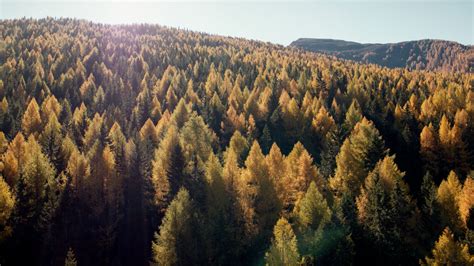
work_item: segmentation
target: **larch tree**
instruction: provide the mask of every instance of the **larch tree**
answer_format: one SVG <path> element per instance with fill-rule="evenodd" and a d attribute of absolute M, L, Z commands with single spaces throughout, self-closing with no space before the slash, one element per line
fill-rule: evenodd
<path fill-rule="evenodd" d="M 382 159 L 387 152 L 381 135 L 372 122 L 364 118 L 357 123 L 349 136 L 345 140 L 341 147 L 340 151 L 336 158 L 336 170 L 334 176 L 329 179 L 329 185 L 332 190 L 335 191 L 337 196 L 341 196 L 341 194 L 346 193 L 350 195 L 358 195 L 360 187 L 363 183 L 366 176 L 373 168 L 376 164 L 378 160 Z"/>
<path fill-rule="evenodd" d="M 231 234 L 230 241 L 235 241 L 234 249 L 232 250 L 233 254 L 232 255 L 238 256 L 244 251 L 243 247 L 248 235 L 245 226 L 240 226 L 246 222 L 243 214 L 246 209 L 242 208 L 239 191 L 240 191 L 241 180 L 241 176 L 243 169 L 239 167 L 238 159 L 238 155 L 232 147 L 228 147 L 224 154 L 224 163 L 222 171 L 222 176 L 228 200 L 229 207 L 227 215 L 233 222 L 227 225 L 229 234 Z"/>
<path fill-rule="evenodd" d="M 422 157 L 423 162 L 425 166 L 425 171 L 429 171 L 432 175 L 437 176 L 439 171 L 439 161 L 438 156 L 440 147 L 439 147 L 437 135 L 436 135 L 432 125 L 430 124 L 429 126 L 425 126 L 422 131 L 420 135 L 420 154 Z"/>
<path fill-rule="evenodd" d="M 49 117 L 53 112 L 56 117 L 60 117 L 60 115 L 62 111 L 62 106 L 54 95 L 49 95 L 43 102 L 41 106 L 41 117 L 42 121 L 49 121 Z"/>
<path fill-rule="evenodd" d="M 473 214 L 474 202 L 474 180 L 472 176 L 468 176 L 464 182 L 462 192 L 460 196 L 459 202 L 460 212 L 461 219 L 465 228 L 474 229 L 474 228 L 469 228 L 469 220 L 473 220 L 474 219 L 471 215 Z"/>
<path fill-rule="evenodd" d="M 233 199 L 226 189 L 223 177 L 223 170 L 218 158 L 212 152 L 207 162 L 205 170 L 206 186 L 206 200 L 205 202 L 207 219 L 204 225 L 204 231 L 206 235 L 205 241 L 207 253 L 206 256 L 210 263 L 224 264 L 231 259 L 235 251 L 227 249 L 226 247 L 235 245 L 234 240 L 235 235 L 234 220 Z"/>
<path fill-rule="evenodd" d="M 188 265 L 196 262 L 195 254 L 197 251 L 193 245 L 194 238 L 193 235 L 193 226 L 194 208 L 188 192 L 186 189 L 180 189 L 176 196 L 170 204 L 166 211 L 164 218 L 159 228 L 159 232 L 155 233 L 155 237 L 152 243 L 152 254 L 153 262 L 159 265 Z"/>
<path fill-rule="evenodd" d="M 442 164 L 443 174 L 446 174 L 448 171 L 453 170 L 460 173 L 467 173 L 469 169 L 469 165 L 468 160 L 469 156 L 466 149 L 466 145 L 462 138 L 462 129 L 456 124 L 451 127 L 451 125 L 445 114 L 443 116 L 440 123 L 438 132 L 439 136 L 439 141 L 442 155 L 443 159 Z"/>
<path fill-rule="evenodd" d="M 196 114 L 192 114 L 187 122 L 185 123 L 180 131 L 180 146 L 181 146 L 185 161 L 185 173 L 191 177 L 187 181 L 187 189 L 196 197 L 203 194 L 205 163 L 207 162 L 208 158 L 212 151 L 212 147 L 216 136 L 205 123 L 201 116 Z"/>
<path fill-rule="evenodd" d="M 42 122 L 39 110 L 40 110 L 40 108 L 38 104 L 35 99 L 36 98 L 32 98 L 27 107 L 24 114 L 23 113 L 22 126 L 23 133 L 27 136 L 31 134 L 38 133 L 41 131 Z"/>
<path fill-rule="evenodd" d="M 285 187 L 284 177 L 286 172 L 285 157 L 276 143 L 273 143 L 269 152 L 265 159 L 268 166 L 269 175 L 275 185 L 276 192 L 281 202 L 283 202 Z"/>
<path fill-rule="evenodd" d="M 336 157 L 340 149 L 342 143 L 341 136 L 341 130 L 336 126 L 331 129 L 331 130 L 327 132 L 323 139 L 321 144 L 322 148 L 321 154 L 320 171 L 323 177 L 327 178 L 334 174 L 334 171 L 336 167 Z"/>
<path fill-rule="evenodd" d="M 249 144 L 246 138 L 237 130 L 238 131 L 235 131 L 230 140 L 229 145 L 229 149 L 233 151 L 236 155 L 238 159 L 238 165 L 241 166 L 243 165 L 248 154 L 249 150 Z"/>
<path fill-rule="evenodd" d="M 42 152 L 40 144 L 36 140 L 34 136 L 30 135 L 26 144 L 25 151 L 28 155 L 24 161 L 21 169 L 19 182 L 17 186 L 17 201 L 15 209 L 15 226 L 20 227 L 32 228 L 38 234 L 43 233 L 49 228 L 51 220 L 58 205 L 60 199 L 57 197 L 61 195 L 60 181 L 56 177 L 56 171 L 46 155 Z"/>
<path fill-rule="evenodd" d="M 137 157 L 139 180 L 140 186 L 142 190 L 141 194 L 144 196 L 144 208 L 147 210 L 148 220 L 154 220 L 153 218 L 157 213 L 155 207 L 155 195 L 157 195 L 154 184 L 153 168 L 153 159 L 154 153 L 159 143 L 159 139 L 156 128 L 151 119 L 147 119 L 147 120 L 140 130 L 137 145 Z"/>
<path fill-rule="evenodd" d="M 64 266 L 77 266 L 77 261 L 73 250 L 71 249 L 73 248 L 69 248 L 69 249 L 66 255 L 65 262 Z"/>
<path fill-rule="evenodd" d="M 441 221 L 445 226 L 449 226 L 455 232 L 460 232 L 462 227 L 459 204 L 459 198 L 462 192 L 462 186 L 455 172 L 451 171 L 446 180 L 443 180 L 438 188 L 437 195 L 437 202 L 440 209 Z"/>
<path fill-rule="evenodd" d="M 93 74 L 91 73 L 87 79 L 83 83 L 80 87 L 79 90 L 81 94 L 82 98 L 83 101 L 88 104 L 92 103 L 92 99 L 97 89 L 97 87 L 95 83 L 95 78 Z"/>
<path fill-rule="evenodd" d="M 370 240 L 378 255 L 385 253 L 395 259 L 405 258 L 408 254 L 406 248 L 413 240 L 407 236 L 416 233 L 417 215 L 417 208 L 409 193 L 407 184 L 403 181 L 404 173 L 399 170 L 394 160 L 394 156 L 386 156 L 383 160 L 379 161 L 373 171 L 370 172 L 365 181 L 360 194 L 356 200 L 358 219 L 359 223 Z M 412 232 L 407 235 L 401 232 Z"/>
<path fill-rule="evenodd" d="M 84 134 L 83 139 L 84 151 L 87 152 L 91 151 L 96 143 L 102 145 L 104 141 L 105 136 L 104 123 L 104 116 L 102 116 L 97 113 L 96 113 L 90 123 L 89 123 L 87 128 Z"/>
<path fill-rule="evenodd" d="M 234 148 L 228 147 L 225 152 L 224 155 L 223 178 L 227 190 L 233 194 L 235 194 L 237 190 L 237 186 L 240 179 L 241 172 L 241 168 L 239 166 L 239 157 Z"/>
<path fill-rule="evenodd" d="M 450 134 L 451 126 L 449 121 L 445 114 L 443 115 L 440 122 L 439 127 L 439 131 L 438 129 L 440 147 L 443 151 L 445 155 L 449 156 L 453 154 L 451 153 L 450 148 Z M 453 158 L 444 158 L 449 161 L 453 160 Z"/>
<path fill-rule="evenodd" d="M 256 241 L 255 244 L 262 242 L 271 231 L 271 229 L 278 218 L 278 214 L 281 208 L 279 200 L 276 194 L 275 187 L 268 173 L 268 167 L 265 161 L 265 158 L 257 141 L 254 141 L 247 158 L 245 162 L 245 169 L 242 173 L 238 187 L 239 206 L 241 208 L 246 230 L 246 235 L 251 242 Z"/>
<path fill-rule="evenodd" d="M 108 262 L 108 258 L 115 252 L 115 241 L 119 236 L 120 229 L 119 226 L 121 224 L 124 211 L 124 180 L 122 176 L 117 174 L 115 156 L 109 146 L 106 146 L 102 151 L 98 159 L 98 167 L 93 175 L 97 175 L 100 182 L 99 186 L 102 186 L 102 195 L 98 195 L 99 202 L 96 204 L 103 206 L 100 214 L 102 226 L 99 236 L 102 240 L 99 245 L 106 255 L 104 261 Z"/>
<path fill-rule="evenodd" d="M 291 98 L 291 99 L 286 106 L 282 106 L 282 114 L 283 126 L 288 136 L 292 139 L 296 139 L 302 134 L 304 129 L 305 129 L 304 124 L 304 118 L 299 106 L 295 98 Z"/>
<path fill-rule="evenodd" d="M 309 231 L 315 231 L 324 227 L 326 223 L 330 222 L 331 215 L 331 211 L 328 204 L 326 200 L 318 188 L 314 180 L 310 185 L 304 196 L 298 203 L 293 212 L 293 216 L 294 216 L 299 228 L 302 232 Z"/>
<path fill-rule="evenodd" d="M 318 135 L 320 139 L 323 139 L 327 133 L 335 127 L 335 122 L 331 115 L 328 112 L 324 106 L 322 107 L 321 107 L 316 115 L 313 119 L 312 124 L 313 128 Z"/>
<path fill-rule="evenodd" d="M 322 178 L 319 173 L 318 169 L 313 164 L 313 160 L 312 158 L 302 144 L 299 142 L 294 145 L 293 149 L 285 160 L 285 165 L 286 167 L 282 182 L 283 191 L 282 195 L 283 199 L 282 204 L 285 212 L 290 213 L 294 207 L 295 203 L 301 199 L 312 181 L 316 182 L 319 187 L 323 189 L 324 183 Z"/>
<path fill-rule="evenodd" d="M 294 209 L 292 214 L 297 226 L 297 234 L 299 238 L 299 245 L 301 254 L 310 257 L 314 260 L 319 260 L 321 255 L 324 253 L 324 249 L 328 249 L 326 245 L 332 245 L 330 238 L 335 236 L 335 233 L 332 237 L 327 227 L 331 220 L 332 213 L 326 200 L 318 188 L 314 180 L 310 185 L 303 198 L 298 202 Z"/>
<path fill-rule="evenodd" d="M 219 97 L 217 92 L 215 92 L 209 103 L 207 108 L 205 117 L 207 124 L 209 124 L 210 128 L 216 132 L 219 132 L 221 126 L 220 121 L 222 120 L 222 116 L 225 112 L 225 107 L 222 103 L 221 99 Z"/>
<path fill-rule="evenodd" d="M 173 120 L 178 128 L 179 129 L 181 129 L 183 126 L 188 120 L 190 115 L 190 111 L 189 111 L 185 101 L 183 100 L 185 99 L 180 99 L 176 107 L 172 113 L 171 120 Z"/>
<path fill-rule="evenodd" d="M 0 155 L 3 155 L 6 151 L 8 147 L 8 139 L 6 137 L 4 132 L 0 131 Z"/>
<path fill-rule="evenodd" d="M 73 113 L 72 117 L 72 121 L 71 125 L 72 129 L 72 136 L 75 141 L 76 144 L 80 147 L 82 147 L 83 143 L 83 138 L 88 127 L 89 121 L 87 114 L 87 108 L 85 104 L 81 103 L 80 107 L 76 107 L 76 108 Z"/>
<path fill-rule="evenodd" d="M 10 217 L 13 211 L 14 206 L 15 202 L 15 197 L 11 190 L 9 186 L 0 175 L 0 241 L 6 237 L 11 234 L 11 228 L 8 223 Z"/>
<path fill-rule="evenodd" d="M 271 245 L 269 250 L 265 255 L 265 259 L 266 265 L 276 266 L 291 265 L 297 265 L 300 261 L 300 255 L 298 251 L 298 245 L 296 235 L 295 235 L 291 226 L 285 218 L 280 218 L 277 222 L 275 226 L 273 231 L 274 237 Z"/>
<path fill-rule="evenodd" d="M 136 121 L 138 125 L 142 125 L 149 119 L 152 112 L 152 98 L 150 90 L 147 85 L 144 79 L 141 83 L 141 90 L 136 99 L 137 104 L 136 105 L 134 110 L 135 118 L 136 116 Z"/>
<path fill-rule="evenodd" d="M 429 171 L 424 175 L 421 187 L 421 193 L 422 197 L 421 202 L 421 210 L 427 219 L 432 226 L 435 219 L 436 220 L 438 212 L 437 204 L 436 200 L 437 196 L 437 188 Z"/>
<path fill-rule="evenodd" d="M 162 109 L 161 104 L 157 97 L 155 96 L 152 101 L 151 105 L 151 109 L 150 118 L 156 123 L 162 116 Z"/>
<path fill-rule="evenodd" d="M 361 121 L 362 121 L 363 117 L 362 113 L 361 108 L 358 101 L 354 99 L 348 109 L 345 116 L 345 120 L 343 126 L 344 129 L 347 134 L 352 131 L 355 125 Z"/>
<path fill-rule="evenodd" d="M 65 162 L 63 159 L 63 155 L 61 151 L 62 141 L 63 140 L 61 126 L 59 123 L 55 114 L 51 113 L 48 119 L 48 122 L 45 127 L 39 138 L 39 140 L 43 148 L 43 150 L 58 171 L 62 171 L 65 166 Z"/>
<path fill-rule="evenodd" d="M 86 180 L 90 177 L 90 170 L 91 172 L 89 161 L 84 154 L 80 152 L 76 149 L 74 149 L 71 154 L 67 163 L 66 172 L 70 179 L 70 185 L 75 196 L 80 199 L 86 196 L 84 194 L 86 188 L 84 184 Z"/>
<path fill-rule="evenodd" d="M 117 173 L 123 177 L 126 175 L 128 164 L 126 158 L 126 144 L 127 140 L 126 139 L 119 124 L 115 122 L 110 129 L 107 138 L 108 145 L 113 153 L 115 158 L 116 164 Z"/>
<path fill-rule="evenodd" d="M 463 244 L 456 241 L 453 234 L 449 228 L 450 227 L 446 227 L 436 243 L 434 248 L 432 251 L 432 257 L 425 257 L 424 261 L 420 260 L 420 264 L 429 266 L 433 265 L 455 265 L 466 266 L 474 264 L 474 255 L 470 254 L 468 244 Z"/>
<path fill-rule="evenodd" d="M 26 142 L 24 137 L 22 133 L 18 132 L 14 139 L 10 143 L 6 151 L 3 155 L 2 161 L 3 163 L 3 175 L 6 182 L 10 185 L 8 186 L 12 187 L 14 191 L 18 181 L 25 156 Z"/>
<path fill-rule="evenodd" d="M 179 141 L 179 137 L 176 126 L 171 125 L 168 129 L 163 139 L 160 143 L 158 148 L 155 151 L 154 159 L 152 163 L 151 179 L 154 187 L 154 203 L 162 213 L 166 207 L 176 194 L 180 187 L 184 185 L 184 168 L 185 164 L 184 157 Z"/>

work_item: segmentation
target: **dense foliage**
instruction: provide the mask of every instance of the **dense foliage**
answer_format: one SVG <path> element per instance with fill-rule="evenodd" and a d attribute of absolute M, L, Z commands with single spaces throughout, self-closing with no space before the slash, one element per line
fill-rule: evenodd
<path fill-rule="evenodd" d="M 325 39 L 317 39 L 301 38 L 291 43 L 291 46 L 303 48 L 309 51 L 320 52 L 333 55 L 338 57 L 363 63 L 370 63 L 393 68 L 398 67 L 413 70 L 424 70 L 453 72 L 453 71 L 474 73 L 474 46 L 464 45 L 454 42 L 449 41 L 425 39 L 426 40 L 399 42 L 401 43 L 375 44 L 364 44 L 339 40 Z"/>
<path fill-rule="evenodd" d="M 474 242 L 474 159 L 474 78 L 472 74 L 420 72 L 363 65 L 270 44 L 150 25 L 110 26 L 75 19 L 5 20 L 0 22 L 0 231 L 0 264 L 5 265 L 142 265 L 153 263 L 160 265 L 311 264 L 473 264 Z"/>

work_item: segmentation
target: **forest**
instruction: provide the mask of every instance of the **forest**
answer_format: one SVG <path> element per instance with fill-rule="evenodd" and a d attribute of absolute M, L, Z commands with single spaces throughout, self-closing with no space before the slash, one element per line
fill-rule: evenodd
<path fill-rule="evenodd" d="M 416 71 L 363 64 L 274 44 L 148 24 L 111 25 L 66 18 L 25 19 L 0 19 L 0 265 L 474 265 L 474 73 Z"/>

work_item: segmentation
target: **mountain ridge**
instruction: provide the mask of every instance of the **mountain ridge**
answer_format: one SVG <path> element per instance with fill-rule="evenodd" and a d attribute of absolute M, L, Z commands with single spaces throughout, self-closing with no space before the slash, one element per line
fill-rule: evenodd
<path fill-rule="evenodd" d="M 436 71 L 459 72 L 473 72 L 474 68 L 474 46 L 461 44 L 453 41 L 440 40 L 436 39 L 427 39 L 408 41 L 393 43 L 361 43 L 336 39 L 316 38 L 299 38 L 288 46 L 304 49 L 308 51 L 332 55 L 343 59 L 356 61 L 362 63 L 367 63 L 376 64 L 391 68 L 406 68 L 410 70 L 423 70 Z"/>

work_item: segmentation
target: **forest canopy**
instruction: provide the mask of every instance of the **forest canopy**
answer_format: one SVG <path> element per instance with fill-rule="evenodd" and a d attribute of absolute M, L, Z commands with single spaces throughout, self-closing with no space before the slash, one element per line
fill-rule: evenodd
<path fill-rule="evenodd" d="M 474 265 L 474 74 L 391 69 L 357 63 L 273 44 L 145 24 L 115 25 L 98 24 L 82 20 L 45 18 L 45 19 L 0 20 L 0 265 L 253 265 L 379 264 Z"/>

